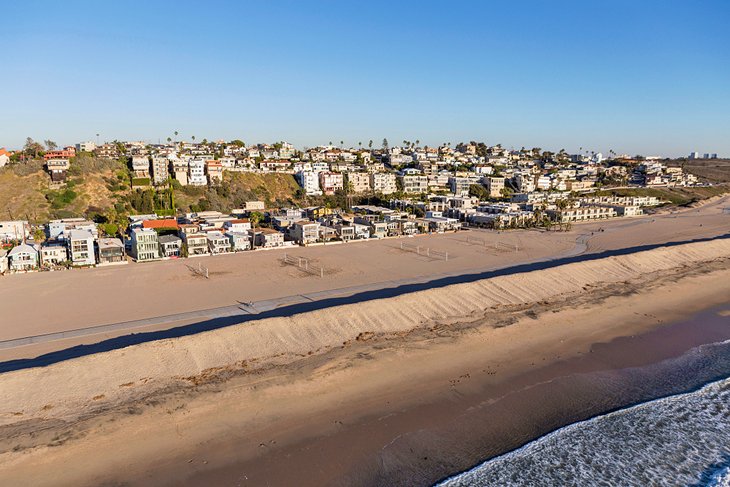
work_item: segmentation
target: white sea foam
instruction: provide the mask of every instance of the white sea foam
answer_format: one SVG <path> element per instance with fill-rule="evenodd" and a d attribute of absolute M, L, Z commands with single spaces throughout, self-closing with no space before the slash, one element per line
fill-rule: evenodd
<path fill-rule="evenodd" d="M 530 443 L 519 449 L 488 461 L 467 472 L 440 483 L 445 487 L 470 486 L 499 486 L 588 485 L 595 486 L 706 485 L 730 487 L 730 377 L 707 385 L 694 392 L 659 399 L 567 426 Z"/>
<path fill-rule="evenodd" d="M 708 484 L 708 487 L 730 487 L 730 466 L 728 466 L 715 473 Z"/>

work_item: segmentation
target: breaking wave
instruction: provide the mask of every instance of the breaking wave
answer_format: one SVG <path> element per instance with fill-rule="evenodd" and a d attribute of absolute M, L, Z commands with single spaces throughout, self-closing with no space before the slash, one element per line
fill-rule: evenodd
<path fill-rule="evenodd" d="M 446 480 L 439 485 L 447 487 L 474 486 L 539 486 L 546 485 L 637 486 L 666 485 L 730 487 L 730 377 L 708 384 L 696 391 L 658 399 L 567 426 L 534 441 L 517 450 L 487 461 L 471 470 Z"/>

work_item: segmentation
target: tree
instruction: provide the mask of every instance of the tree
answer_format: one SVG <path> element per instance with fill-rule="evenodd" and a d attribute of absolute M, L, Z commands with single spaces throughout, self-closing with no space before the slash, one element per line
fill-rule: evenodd
<path fill-rule="evenodd" d="M 373 145 L 373 140 L 371 140 L 373 139 L 369 140 L 368 146 L 371 150 Z"/>
<path fill-rule="evenodd" d="M 387 138 L 384 138 L 382 142 L 382 148 L 387 151 L 389 146 Z"/>
<path fill-rule="evenodd" d="M 255 211 L 250 213 L 249 220 L 252 226 L 252 243 L 251 248 L 254 249 L 255 247 L 255 234 L 256 236 L 255 230 L 256 226 L 263 218 L 263 214 L 257 211 Z"/>
<path fill-rule="evenodd" d="M 24 146 L 23 153 L 29 156 L 32 154 L 34 158 L 37 158 L 39 153 L 43 151 L 43 146 L 39 143 L 35 141 L 30 137 L 27 137 L 25 145 Z"/>
<path fill-rule="evenodd" d="M 340 142 L 341 148 L 344 148 L 344 142 L 342 139 Z"/>
<path fill-rule="evenodd" d="M 178 135 L 178 131 L 176 131 L 174 132 L 175 138 L 175 143 Z"/>
<path fill-rule="evenodd" d="M 54 141 L 50 140 L 45 140 L 44 143 L 49 151 L 56 150 L 58 146 L 57 145 Z"/>
<path fill-rule="evenodd" d="M 172 140 L 171 137 L 169 137 L 166 139 L 169 144 Z"/>
<path fill-rule="evenodd" d="M 489 199 L 489 193 L 483 185 L 479 184 L 471 184 L 469 188 L 469 195 L 479 198 L 480 201 L 483 201 Z"/>
<path fill-rule="evenodd" d="M 194 136 L 196 135 L 192 135 L 191 138 L 194 144 L 194 142 L 196 137 Z"/>

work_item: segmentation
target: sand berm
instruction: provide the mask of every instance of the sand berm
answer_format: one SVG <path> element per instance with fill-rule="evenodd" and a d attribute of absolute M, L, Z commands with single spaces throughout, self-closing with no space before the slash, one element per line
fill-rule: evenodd
<path fill-rule="evenodd" d="M 627 282 L 653 272 L 692 267 L 703 262 L 730 258 L 730 238 L 650 250 L 631 254 L 573 263 L 543 270 L 527 272 L 407 294 L 396 297 L 351 304 L 284 317 L 263 319 L 195 335 L 146 343 L 57 363 L 49 366 L 0 374 L 0 426 L 32 420 L 54 420 L 68 421 L 91 414 L 103 404 L 107 406 L 131 401 L 161 390 L 194 384 L 223 371 L 286 364 L 305 357 L 330 351 L 351 342 L 380 335 L 397 334 L 454 320 L 477 319 L 484 311 L 530 304 L 586 292 L 596 285 Z"/>

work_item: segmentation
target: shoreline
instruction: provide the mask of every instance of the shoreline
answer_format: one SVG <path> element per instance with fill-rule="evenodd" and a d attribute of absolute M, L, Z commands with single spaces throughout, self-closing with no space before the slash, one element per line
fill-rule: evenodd
<path fill-rule="evenodd" d="M 69 398 L 88 393 L 87 403 L 66 402 L 60 395 L 53 403 L 38 402 L 38 412 L 22 397 L 43 401 L 35 396 L 0 397 L 5 440 L 0 445 L 0 475 L 43 481 L 41 466 L 74 465 L 59 483 L 92 484 L 122 480 L 135 484 L 229 482 L 245 474 L 251 486 L 269 481 L 275 486 L 302 480 L 286 474 L 309 471 L 312 484 L 371 485 L 388 482 L 401 470 L 424 485 L 480 462 L 491 447 L 481 437 L 464 446 L 464 439 L 491 430 L 493 444 L 530 441 L 533 430 L 517 435 L 507 425 L 530 412 L 510 403 L 522 387 L 532 394 L 531 404 L 546 403 L 532 386 L 574 373 L 582 362 L 583 372 L 612 371 L 682 352 L 690 344 L 717 338 L 716 328 L 691 329 L 681 340 L 669 333 L 670 322 L 711 305 L 725 302 L 730 289 L 726 243 L 708 242 L 579 264 L 560 269 L 491 279 L 481 283 L 453 286 L 480 303 L 481 312 L 458 313 L 464 306 L 433 308 L 428 290 L 405 298 L 384 299 L 376 308 L 407 324 L 405 302 L 419 298 L 419 308 L 441 318 L 411 328 L 371 327 L 350 328 L 356 323 L 372 323 L 373 315 L 350 316 L 347 308 L 292 317 L 287 339 L 293 330 L 323 319 L 329 329 L 340 319 L 354 338 L 325 350 L 271 358 L 266 362 L 247 360 L 236 366 L 206 369 L 200 347 L 186 351 L 185 362 L 196 361 L 203 370 L 193 374 L 176 365 L 180 377 L 166 385 L 148 374 L 127 384 L 117 370 L 106 373 L 106 397 L 92 388 L 94 369 L 138 351 L 136 347 L 38 369 L 0 375 L 5 390 L 21 390 L 18 380 L 27 377 L 51 398 L 53 385 L 40 379 L 88 363 L 81 377 L 69 383 Z M 603 345 L 621 337 L 642 337 L 654 330 L 672 340 L 632 355 L 604 356 Z M 151 360 L 170 362 L 168 350 L 187 342 L 201 344 L 228 336 L 232 331 L 219 330 L 192 337 L 139 346 Z M 477 296 L 491 288 L 505 304 L 492 306 Z M 579 280 L 561 291 L 554 281 L 567 272 Z M 577 401 L 583 397 L 568 394 L 591 384 L 582 382 L 558 389 Z M 504 425 L 485 424 L 485 410 L 490 418 L 501 417 Z M 321 463 L 325 451 L 338 461 Z M 87 412 L 80 418 L 69 417 L 80 408 Z M 707 261 L 710 251 L 726 257 Z M 228 353 L 214 342 L 218 354 Z M 594 267 L 601 277 L 589 277 Z M 550 288 L 553 294 L 536 294 Z M 544 412 L 565 410 L 557 406 Z M 89 459 L 80 466 L 77 458 Z M 126 472 L 120 479 L 113 472 Z"/>
<path fill-rule="evenodd" d="M 531 439 L 525 443 L 487 458 L 464 470 L 450 474 L 434 483 L 435 486 L 442 486 L 461 485 L 457 482 L 451 483 L 464 475 L 477 470 L 484 465 L 519 454 L 542 441 L 559 433 L 617 413 L 629 411 L 641 406 L 648 405 L 672 398 L 680 398 L 701 391 L 709 386 L 718 384 L 730 380 L 730 357 L 726 357 L 723 372 L 707 373 L 700 379 L 688 380 L 686 384 L 674 385 L 663 391 L 658 391 L 656 395 L 651 395 L 638 400 L 627 402 L 576 421 L 566 423 Z M 633 368 L 657 368 L 666 366 L 666 362 L 679 362 L 693 352 L 700 353 L 704 347 L 715 347 L 722 348 L 725 355 L 730 351 L 730 329 L 726 339 L 720 342 L 710 341 L 689 349 L 683 354 L 671 356 L 659 362 Z M 728 316 L 730 312 L 730 300 L 725 303 L 702 311 L 686 319 L 680 320 L 666 327 L 682 327 L 692 325 L 701 319 L 713 318 L 719 321 L 718 317 Z M 653 329 L 645 335 L 650 335 L 666 332 L 666 329 Z M 622 337 L 614 341 L 618 342 L 627 337 Z M 726 322 L 723 326 L 730 325 L 730 320 Z M 607 347 L 613 344 L 599 344 Z"/>

